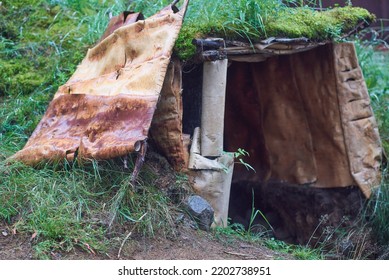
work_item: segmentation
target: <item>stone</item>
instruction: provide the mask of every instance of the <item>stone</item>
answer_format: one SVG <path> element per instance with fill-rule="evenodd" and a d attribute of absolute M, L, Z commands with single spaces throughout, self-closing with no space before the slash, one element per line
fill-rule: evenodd
<path fill-rule="evenodd" d="M 197 222 L 199 229 L 207 231 L 209 231 L 214 220 L 214 210 L 210 204 L 203 198 L 201 196 L 195 195 L 191 195 L 186 201 L 186 205 L 188 212 L 193 219 Z"/>

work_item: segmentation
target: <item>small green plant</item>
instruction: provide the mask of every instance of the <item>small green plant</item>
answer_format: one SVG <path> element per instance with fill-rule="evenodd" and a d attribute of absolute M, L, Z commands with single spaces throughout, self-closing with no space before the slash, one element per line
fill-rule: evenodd
<path fill-rule="evenodd" d="M 323 259 L 323 255 L 319 249 L 313 249 L 309 247 L 305 246 L 289 244 L 274 238 L 269 238 L 264 241 L 264 245 L 268 247 L 269 249 L 283 253 L 285 253 L 293 255 L 296 259 L 307 260 L 318 260 Z"/>
<path fill-rule="evenodd" d="M 221 243 L 230 244 L 236 241 L 236 240 L 240 240 L 253 243 L 262 245 L 262 244 L 267 238 L 263 232 L 253 233 L 255 232 L 249 232 L 242 224 L 238 223 L 232 223 L 229 219 L 227 227 L 218 227 L 214 228 L 213 233 L 214 237 Z"/>
<path fill-rule="evenodd" d="M 251 165 L 244 161 L 242 157 L 249 156 L 249 153 L 245 150 L 241 148 L 237 148 L 239 149 L 235 152 L 234 153 L 234 158 L 238 160 L 238 162 L 236 163 L 242 164 L 248 170 L 250 170 L 256 172 L 254 168 Z"/>
<path fill-rule="evenodd" d="M 254 224 L 254 222 L 258 215 L 260 215 L 270 229 L 274 232 L 274 229 L 266 217 L 262 212 L 261 210 L 257 209 L 255 209 L 254 202 L 254 190 L 252 190 L 252 208 L 250 218 L 249 225 L 247 230 L 248 234 L 251 234 Z"/>
<path fill-rule="evenodd" d="M 215 232 L 215 236 L 220 240 L 219 236 L 236 237 L 247 241 L 254 242 L 261 242 L 261 240 L 267 238 L 268 234 L 268 230 L 266 227 L 262 227 L 258 230 L 257 218 L 260 216 L 265 222 L 270 229 L 274 232 L 273 228 L 263 213 L 259 209 L 255 209 L 254 202 L 254 191 L 253 193 L 252 203 L 252 207 L 251 214 L 249 224 L 247 228 L 241 224 L 237 223 L 231 223 L 230 217 L 228 220 L 228 225 L 225 227 L 216 227 Z"/>
<path fill-rule="evenodd" d="M 216 238 L 220 241 L 225 241 L 226 236 L 227 237 L 232 239 L 232 240 L 237 237 L 240 238 L 244 239 L 247 233 L 243 225 L 238 223 L 231 223 L 231 219 L 229 217 L 228 221 L 228 225 L 225 227 L 215 227 L 214 232 Z M 228 239 L 227 242 L 228 244 Z"/>
<path fill-rule="evenodd" d="M 384 245 L 388 244 L 389 240 L 389 230 L 387 224 L 389 217 L 389 172 L 387 166 L 383 171 L 383 176 L 382 183 L 380 188 L 374 195 L 371 202 L 370 202 L 373 209 L 373 213 L 371 214 L 370 223 L 373 229 L 373 233 L 376 239 L 380 244 Z"/>

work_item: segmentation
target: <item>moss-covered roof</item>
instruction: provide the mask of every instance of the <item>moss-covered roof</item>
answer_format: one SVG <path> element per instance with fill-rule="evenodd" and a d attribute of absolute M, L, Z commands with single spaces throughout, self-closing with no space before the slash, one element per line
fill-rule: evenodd
<path fill-rule="evenodd" d="M 190 0 L 188 9 L 182 29 L 175 48 L 181 59 L 186 60 L 195 54 L 196 49 L 192 42 L 193 38 L 203 38 L 211 36 L 237 40 L 244 40 L 253 42 L 270 37 L 285 37 L 292 38 L 305 37 L 313 41 L 321 41 L 334 40 L 351 31 L 361 22 L 369 23 L 376 18 L 365 9 L 351 6 L 341 7 L 320 11 L 314 7 L 297 5 L 302 1 L 258 0 L 220 0 L 216 1 L 204 0 Z M 142 12 L 148 17 L 172 1 L 163 0 L 133 0 L 131 8 Z M 283 4 L 288 1 L 289 5 Z"/>

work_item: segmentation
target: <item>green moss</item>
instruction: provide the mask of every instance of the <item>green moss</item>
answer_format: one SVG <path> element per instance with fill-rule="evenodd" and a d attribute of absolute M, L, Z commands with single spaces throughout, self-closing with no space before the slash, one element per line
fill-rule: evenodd
<path fill-rule="evenodd" d="M 85 55 L 87 46 L 80 38 L 85 35 L 76 30 L 86 30 L 85 26 L 80 24 L 80 19 L 74 11 L 67 9 L 62 9 L 57 5 L 51 5 L 45 1 L 14 1 L 5 1 L 0 7 L 0 99 L 3 104 L 0 109 L 0 135 L 5 138 L 10 139 L 10 146 L 20 147 L 26 140 L 36 126 L 58 86 L 64 83 L 74 71 L 77 65 Z"/>
<path fill-rule="evenodd" d="M 179 55 L 180 59 L 184 60 L 188 59 L 194 55 L 196 51 L 196 46 L 192 44 L 193 38 L 204 38 L 210 35 L 216 35 L 223 33 L 222 27 L 214 25 L 200 24 L 195 24 L 187 24 L 183 26 L 180 33 L 175 45 L 174 51 Z"/>
<path fill-rule="evenodd" d="M 87 32 L 87 23 L 80 24 L 81 15 L 76 11 L 72 10 L 65 6 L 61 7 L 54 1 L 32 1 L 13 0 L 0 5 L 0 25 L 1 29 L 0 44 L 0 96 L 14 96 L 35 94 L 47 88 L 51 89 L 50 95 L 54 94 L 58 86 L 65 82 L 74 71 L 77 65 L 85 55 L 87 47 L 84 37 Z"/>
<path fill-rule="evenodd" d="M 374 15 L 370 13 L 365 9 L 356 7 L 347 6 L 342 8 L 335 8 L 322 13 L 338 22 L 337 23 L 342 25 L 342 31 L 347 32 L 355 28 L 358 23 L 363 22 L 371 23 L 376 19 Z"/>
<path fill-rule="evenodd" d="M 43 81 L 41 76 L 35 71 L 34 67 L 24 60 L 18 59 L 13 59 L 11 60 L 0 60 L 1 67 L 0 68 L 0 95 L 11 95 L 15 96 L 19 94 L 24 93 L 29 94 L 33 92 L 36 87 L 40 86 Z"/>
<path fill-rule="evenodd" d="M 269 20 L 266 24 L 267 33 L 271 36 L 298 37 L 305 37 L 315 41 L 320 41 L 336 39 L 346 33 L 351 32 L 360 22 L 370 22 L 374 20 L 374 16 L 364 9 L 347 6 L 348 7 L 336 8 L 321 12 L 304 7 L 305 8 L 286 9 L 282 11 L 277 19 Z"/>
<path fill-rule="evenodd" d="M 269 20 L 266 24 L 266 28 L 268 36 L 283 37 L 288 37 L 292 38 L 305 37 L 314 40 L 325 40 L 340 32 L 339 26 L 337 24 L 333 19 L 324 15 L 323 13 L 314 11 L 308 8 L 297 8 L 293 9 L 285 10 L 280 14 L 280 19 Z"/>
<path fill-rule="evenodd" d="M 201 38 L 209 36 L 213 36 L 250 41 L 256 41 L 270 37 L 286 37 L 290 38 L 305 37 L 314 41 L 333 40 L 354 29 L 357 24 L 364 21 L 369 22 L 374 21 L 374 16 L 364 9 L 349 6 L 345 7 L 338 7 L 326 11 L 320 12 L 309 7 L 299 7 L 291 8 L 284 5 L 282 1 L 266 0 L 221 0 L 217 1 L 191 0 L 182 29 L 176 44 L 175 49 L 181 59 L 186 60 L 195 54 L 195 48 L 191 43 L 193 38 Z M 171 1 L 134 0 L 132 6 L 136 10 L 141 11 L 149 16 Z"/>

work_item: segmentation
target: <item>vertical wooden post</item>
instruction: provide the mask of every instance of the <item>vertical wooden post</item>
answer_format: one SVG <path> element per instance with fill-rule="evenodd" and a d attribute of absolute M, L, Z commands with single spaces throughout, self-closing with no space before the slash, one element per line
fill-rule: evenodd
<path fill-rule="evenodd" d="M 225 102 L 225 97 L 228 59 L 223 60 L 209 61 L 204 62 L 203 69 L 202 105 L 201 128 L 201 152 L 202 156 L 211 157 L 217 157 L 222 155 L 223 147 L 224 120 Z"/>

